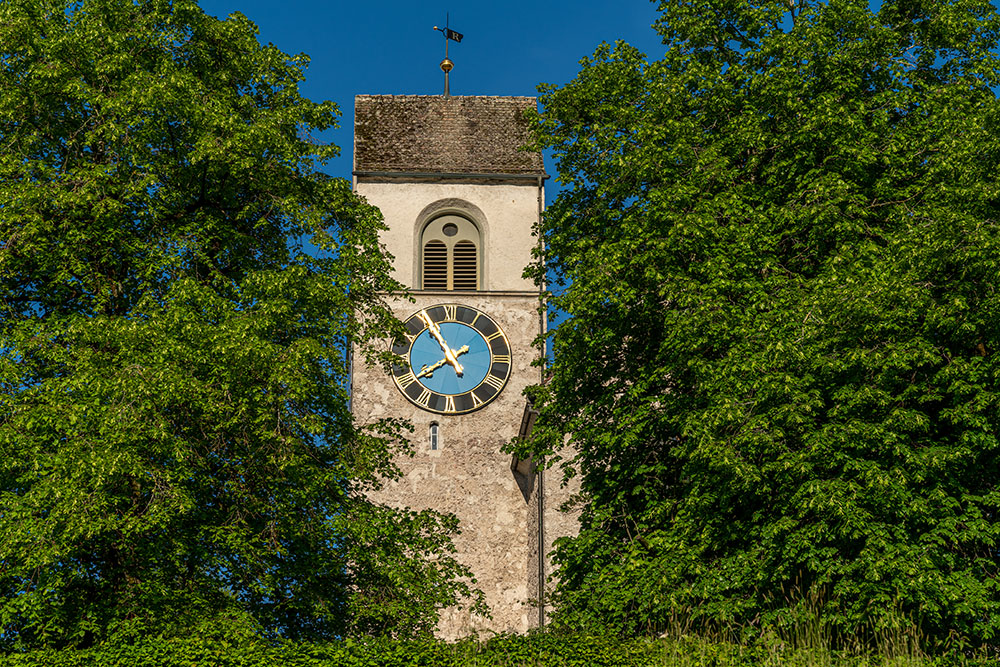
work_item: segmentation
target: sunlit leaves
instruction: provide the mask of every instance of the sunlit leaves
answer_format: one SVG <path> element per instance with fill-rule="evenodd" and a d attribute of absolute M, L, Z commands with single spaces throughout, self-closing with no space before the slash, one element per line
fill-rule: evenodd
<path fill-rule="evenodd" d="M 954 631 L 981 642 L 1000 632 L 997 422 L 1000 238 L 998 192 L 997 13 L 987 2 L 886 2 L 876 10 L 857 2 L 706 2 L 662 2 L 663 57 L 649 61 L 627 45 L 601 46 L 564 88 L 545 87 L 539 141 L 554 150 L 560 179 L 569 187 L 548 210 L 540 230 L 546 244 L 531 274 L 564 290 L 551 301 L 569 317 L 555 329 L 552 381 L 532 393 L 541 413 L 524 454 L 566 458 L 583 483 L 583 533 L 560 547 L 561 623 L 606 625 L 627 632 L 660 631 L 683 615 L 749 627 L 796 619 L 796 609 L 820 600 L 825 620 L 845 636 L 890 625 L 902 615 L 933 639 Z"/>
<path fill-rule="evenodd" d="M 240 14 L 221 22 L 206 15 L 193 2 L 158 0 L 10 0 L 0 8 L 0 648 L 84 646 L 109 638 L 151 633 L 182 634 L 224 617 L 257 634 L 315 638 L 352 632 L 414 634 L 433 628 L 438 610 L 469 589 L 455 579 L 467 573 L 449 556 L 450 519 L 370 507 L 363 492 L 394 471 L 389 461 L 402 425 L 391 422 L 358 428 L 348 410 L 349 345 L 370 356 L 395 323 L 381 296 L 397 288 L 377 238 L 381 215 L 352 194 L 349 183 L 316 170 L 339 150 L 309 137 L 336 124 L 336 107 L 302 98 L 298 90 L 308 59 L 258 44 L 256 27 Z"/>

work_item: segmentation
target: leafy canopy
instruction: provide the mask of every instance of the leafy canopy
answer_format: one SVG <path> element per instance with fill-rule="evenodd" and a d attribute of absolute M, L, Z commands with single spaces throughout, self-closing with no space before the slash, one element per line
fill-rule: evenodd
<path fill-rule="evenodd" d="M 349 342 L 374 355 L 370 341 L 393 330 L 394 322 L 379 294 L 398 288 L 377 238 L 381 216 L 353 195 L 348 184 L 316 170 L 339 150 L 309 137 L 335 125 L 336 107 L 303 99 L 298 90 L 308 59 L 258 44 L 256 27 L 238 13 L 223 22 L 207 16 L 189 0 L 5 0 L 0 5 L 0 610 L 0 648 L 85 646 L 115 635 L 142 633 L 182 634 L 224 618 L 266 635 L 315 638 L 347 633 L 412 634 L 433 629 L 438 610 L 469 590 L 454 577 L 465 574 L 450 555 L 453 520 L 429 513 L 399 512 L 368 504 L 363 491 L 391 472 L 391 450 L 401 425 L 386 423 L 359 430 L 348 411 L 346 350 Z M 307 240 L 322 251 L 313 257 L 302 252 Z"/>
<path fill-rule="evenodd" d="M 582 533 L 559 546 L 558 618 L 563 625 L 604 626 L 627 632 L 659 631 L 688 615 L 752 629 L 819 608 L 821 622 L 844 635 L 877 631 L 901 620 L 916 623 L 931 641 L 954 633 L 979 643 L 1000 637 L 1000 294 L 1000 116 L 996 10 L 981 0 L 887 0 L 873 10 L 866 1 L 673 0 L 660 3 L 664 56 L 651 62 L 627 44 L 602 45 L 568 85 L 544 88 L 538 143 L 554 150 L 564 189 L 540 225 L 546 246 L 531 274 L 555 280 L 551 302 L 568 316 L 554 331 L 552 381 L 531 393 L 541 411 L 532 438 L 519 449 L 562 461 L 582 482 Z"/>

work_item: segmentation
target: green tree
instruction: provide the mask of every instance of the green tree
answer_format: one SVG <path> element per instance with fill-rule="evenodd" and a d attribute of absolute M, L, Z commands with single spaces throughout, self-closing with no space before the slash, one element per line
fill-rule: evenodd
<path fill-rule="evenodd" d="M 379 294 L 398 288 L 377 238 L 381 216 L 352 193 L 348 183 L 316 171 L 338 148 L 314 142 L 309 135 L 334 126 L 337 110 L 331 102 L 313 103 L 298 93 L 307 60 L 258 43 L 256 27 L 240 15 L 216 21 L 188 0 L 3 0 L 0 17 L 0 648 L 82 646 L 125 632 L 179 634 L 225 622 L 269 635 L 315 638 L 346 633 L 411 634 L 432 629 L 439 609 L 469 592 L 455 577 L 466 574 L 450 555 L 452 518 L 394 511 L 366 503 L 364 491 L 394 471 L 390 462 L 402 425 L 387 422 L 359 429 L 348 410 L 347 345 L 378 355 L 371 343 L 397 326 Z M 322 252 L 303 253 L 307 240 Z"/>
<path fill-rule="evenodd" d="M 996 641 L 1000 632 L 1000 309 L 1000 109 L 996 96 L 1000 26 L 994 7 L 979 0 L 886 0 L 875 10 L 857 0 L 709 0 L 663 3 L 656 26 L 666 46 L 663 58 L 651 62 L 627 44 L 602 45 L 565 87 L 544 87 L 538 143 L 554 150 L 563 191 L 540 225 L 546 246 L 531 274 L 554 285 L 551 303 L 568 315 L 555 331 L 551 382 L 530 392 L 540 412 L 532 439 L 516 447 L 561 463 L 582 481 L 582 533 L 559 544 L 558 621 L 566 625 L 601 625 L 625 632 L 660 631 L 685 614 L 756 629 L 760 624 L 792 622 L 812 606 L 825 623 L 845 634 L 872 631 L 909 618 L 932 640 L 957 633 L 973 641 Z"/>

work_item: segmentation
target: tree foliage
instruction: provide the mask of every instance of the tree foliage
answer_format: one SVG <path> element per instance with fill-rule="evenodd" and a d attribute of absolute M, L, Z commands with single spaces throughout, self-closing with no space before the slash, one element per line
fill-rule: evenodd
<path fill-rule="evenodd" d="M 553 281 L 552 303 L 568 315 L 554 331 L 552 381 L 531 391 L 541 416 L 523 452 L 558 459 L 582 481 L 582 533 L 559 546 L 559 618 L 564 625 L 605 625 L 626 632 L 659 631 L 686 614 L 751 628 L 793 620 L 807 607 L 820 608 L 822 622 L 849 634 L 914 621 L 931 640 L 954 634 L 979 642 L 1000 638 L 1000 293 L 1000 117 L 996 10 L 981 0 L 888 0 L 875 8 L 853 0 L 703 0 L 660 3 L 664 56 L 652 62 L 625 43 L 599 47 L 571 83 L 544 88 L 539 144 L 554 149 L 563 190 L 540 225 L 546 246 L 532 274 Z"/>
<path fill-rule="evenodd" d="M 483 642 L 474 637 L 452 642 L 427 637 L 412 639 L 363 638 L 315 642 L 266 642 L 257 637 L 226 633 L 232 629 L 222 626 L 209 636 L 161 638 L 149 638 L 126 644 L 110 644 L 86 650 L 40 650 L 0 657 L 0 667 L 122 667 L 185 667 L 207 665 L 214 667 L 374 667 L 524 667 L 649 667 L 653 665 L 709 664 L 715 667 L 754 667 L 764 664 L 783 664 L 789 658 L 803 663 L 802 656 L 789 651 L 766 651 L 764 647 L 718 644 L 691 638 L 680 640 L 622 639 L 609 636 L 563 635 L 542 632 L 528 635 L 496 635 Z M 847 658 L 826 662 L 833 667 L 868 667 L 879 664 L 873 660 Z M 962 667 L 984 667 L 980 663 L 970 661 Z M 914 667 L 933 667 L 930 663 L 914 662 Z"/>
<path fill-rule="evenodd" d="M 454 577 L 466 574 L 450 555 L 453 518 L 393 511 L 368 504 L 363 491 L 391 472 L 391 448 L 401 426 L 390 422 L 359 430 L 348 409 L 346 349 L 349 341 L 374 355 L 369 343 L 395 326 L 380 294 L 397 288 L 377 239 L 381 216 L 354 196 L 348 183 L 316 170 L 339 149 L 310 138 L 335 124 L 336 106 L 307 100 L 298 91 L 308 59 L 258 44 L 254 25 L 238 14 L 222 21 L 207 16 L 190 0 L 5 0 L 0 5 L 0 620 L 0 647 L 84 646 L 121 633 L 181 634 L 215 619 L 232 619 L 267 635 L 314 638 L 353 632 L 411 634 L 433 628 L 438 610 L 469 590 Z M 307 241 L 321 252 L 303 253 Z"/>

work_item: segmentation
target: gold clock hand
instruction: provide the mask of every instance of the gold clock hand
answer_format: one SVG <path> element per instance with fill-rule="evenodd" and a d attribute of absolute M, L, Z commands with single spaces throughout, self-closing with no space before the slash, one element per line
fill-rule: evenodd
<path fill-rule="evenodd" d="M 447 359 L 443 359 L 429 366 L 425 365 L 422 368 L 420 372 L 416 374 L 416 378 L 427 377 L 431 377 L 434 371 L 447 363 Z"/>
<path fill-rule="evenodd" d="M 431 377 L 436 369 L 448 363 L 448 359 L 443 359 L 429 366 L 424 365 L 421 370 L 416 376 L 418 378 L 425 377 Z M 464 345 L 460 349 L 455 351 L 456 357 L 468 352 L 469 350 L 468 345 Z"/>
<path fill-rule="evenodd" d="M 417 314 L 427 327 L 431 335 L 436 339 L 445 355 L 445 359 L 454 367 L 456 373 L 460 378 L 463 374 L 463 369 L 454 352 L 448 345 L 441 333 L 439 326 L 434 322 L 430 318 L 425 311 L 421 311 Z"/>

